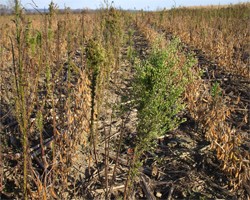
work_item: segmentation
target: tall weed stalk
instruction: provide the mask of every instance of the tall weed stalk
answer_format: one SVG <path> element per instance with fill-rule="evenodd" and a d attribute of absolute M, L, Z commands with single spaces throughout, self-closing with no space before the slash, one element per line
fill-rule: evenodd
<path fill-rule="evenodd" d="M 179 39 L 174 39 L 168 46 L 161 48 L 156 44 L 147 60 L 140 63 L 136 69 L 137 69 L 134 87 L 134 99 L 136 99 L 136 105 L 138 112 L 138 122 L 137 129 L 138 133 L 134 155 L 126 186 L 129 186 L 129 179 L 133 180 L 134 177 L 138 174 L 138 170 L 142 164 L 141 157 L 145 152 L 153 149 L 155 139 L 163 135 L 168 131 L 174 130 L 182 121 L 180 114 L 185 108 L 185 104 L 183 101 L 183 95 L 185 91 L 185 87 L 190 77 L 190 69 L 196 62 L 192 56 L 184 57 L 186 56 L 179 57 L 178 50 L 180 43 Z M 124 197 L 126 199 L 127 191 Z"/>

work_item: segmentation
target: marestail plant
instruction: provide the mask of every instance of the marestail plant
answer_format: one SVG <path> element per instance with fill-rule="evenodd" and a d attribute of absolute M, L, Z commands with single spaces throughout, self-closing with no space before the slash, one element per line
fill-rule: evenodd
<path fill-rule="evenodd" d="M 168 131 L 175 129 L 183 120 L 178 115 L 185 107 L 183 100 L 182 95 L 185 90 L 185 86 L 189 80 L 185 77 L 189 76 L 189 68 L 195 64 L 195 58 L 189 57 L 180 67 L 180 60 L 178 56 L 178 47 L 180 43 L 178 39 L 174 39 L 165 50 L 155 47 L 154 48 L 152 53 L 148 59 L 137 67 L 137 73 L 135 85 L 135 97 L 137 100 L 138 116 L 139 120 L 138 129 L 139 134 L 138 136 L 140 140 L 143 139 L 151 140 L 163 135 Z"/>
<path fill-rule="evenodd" d="M 185 104 L 183 100 L 183 95 L 185 91 L 187 83 L 192 80 L 190 70 L 191 67 L 195 65 L 196 61 L 192 56 L 179 55 L 179 50 L 180 42 L 178 38 L 172 40 L 169 45 L 162 48 L 160 48 L 161 44 L 160 38 L 155 44 L 152 51 L 147 60 L 140 62 L 136 69 L 136 73 L 134 85 L 134 93 L 135 105 L 138 111 L 137 115 L 138 119 L 137 132 L 137 140 L 135 143 L 134 155 L 127 181 L 125 188 L 127 194 L 127 187 L 132 184 L 128 183 L 138 174 L 138 169 L 142 164 L 143 161 L 140 161 L 140 157 L 148 150 L 154 148 L 154 140 L 162 136 L 167 132 L 173 130 L 179 126 L 185 119 L 181 117 L 181 113 L 185 108 Z M 124 197 L 126 200 L 126 193 Z"/>
<path fill-rule="evenodd" d="M 100 43 L 93 39 L 90 39 L 87 44 L 86 51 L 87 65 L 90 76 L 91 82 L 91 105 L 90 134 L 90 141 L 93 146 L 94 153 L 95 157 L 95 161 L 97 162 L 96 153 L 96 140 L 94 128 L 94 122 L 96 119 L 97 111 L 97 107 L 99 102 L 97 98 L 100 85 L 98 83 L 100 79 L 100 74 L 102 71 L 102 67 L 105 60 L 105 53 L 104 49 L 101 45 Z"/>

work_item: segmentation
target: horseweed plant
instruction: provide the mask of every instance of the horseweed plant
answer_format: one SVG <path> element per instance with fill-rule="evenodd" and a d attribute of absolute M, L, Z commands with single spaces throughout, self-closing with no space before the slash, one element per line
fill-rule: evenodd
<path fill-rule="evenodd" d="M 147 61 L 141 63 L 137 68 L 137 74 L 135 86 L 135 94 L 137 101 L 139 123 L 138 126 L 139 138 L 145 140 L 149 141 L 162 135 L 168 131 L 175 129 L 182 121 L 178 115 L 185 107 L 185 105 L 182 100 L 182 95 L 185 90 L 185 86 L 188 79 L 185 77 L 189 76 L 189 68 L 195 64 L 195 60 L 190 56 L 181 66 L 178 54 L 179 39 L 174 39 L 166 49 L 155 48 Z"/>
<path fill-rule="evenodd" d="M 138 132 L 133 162 L 131 168 L 130 175 L 132 179 L 138 172 L 138 168 L 143 164 L 139 161 L 142 154 L 146 151 L 153 148 L 154 140 L 155 139 L 163 135 L 168 131 L 170 131 L 178 127 L 178 125 L 184 121 L 180 116 L 180 112 L 185 109 L 185 105 L 183 101 L 183 94 L 185 91 L 185 87 L 188 81 L 192 80 L 191 75 L 189 72 L 190 68 L 197 62 L 192 56 L 183 56 L 178 55 L 180 42 L 178 39 L 174 39 L 167 47 L 160 48 L 159 45 L 162 43 L 157 43 L 149 56 L 147 60 L 141 62 L 136 68 L 137 71 L 134 86 L 134 99 L 136 99 L 136 105 L 138 112 L 138 123 L 137 130 Z"/>

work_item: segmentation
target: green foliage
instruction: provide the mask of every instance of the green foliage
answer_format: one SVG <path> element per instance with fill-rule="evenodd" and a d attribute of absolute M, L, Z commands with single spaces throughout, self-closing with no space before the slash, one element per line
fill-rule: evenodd
<path fill-rule="evenodd" d="M 49 18 L 49 28 L 53 27 L 52 26 L 53 19 L 56 14 L 56 13 L 58 9 L 58 5 L 53 2 L 52 0 L 49 5 L 49 14 L 48 12 Z"/>
<path fill-rule="evenodd" d="M 179 41 L 176 39 L 171 43 L 167 49 L 154 48 L 154 49 L 148 60 L 140 64 L 137 68 L 137 75 L 135 85 L 135 98 L 137 99 L 138 117 L 139 124 L 138 125 L 139 139 L 147 143 L 153 139 L 162 135 L 168 131 L 175 129 L 182 121 L 177 115 L 186 107 L 182 100 L 182 95 L 185 90 L 185 84 L 187 84 L 188 79 L 184 77 L 189 76 L 189 68 L 193 65 L 195 61 L 192 57 L 188 58 L 182 66 L 180 66 L 180 61 L 177 54 L 178 50 Z"/>
<path fill-rule="evenodd" d="M 121 15 L 119 11 L 112 7 L 110 7 L 107 11 L 103 19 L 104 19 L 102 22 L 103 29 L 103 33 L 104 37 L 106 43 L 111 42 L 113 45 L 115 41 L 116 43 L 118 39 L 122 37 Z"/>
<path fill-rule="evenodd" d="M 43 131 L 43 115 L 41 111 L 38 111 L 36 117 L 36 125 L 40 133 Z"/>
<path fill-rule="evenodd" d="M 103 65 L 105 61 L 105 49 L 104 49 L 99 41 L 92 39 L 90 39 L 87 44 L 86 48 L 86 52 L 87 64 L 89 71 L 90 76 L 91 74 L 91 107 L 90 128 L 90 142 L 91 142 L 93 146 L 94 153 L 96 156 L 96 151 L 95 140 L 96 140 L 94 128 L 95 114 L 96 110 L 98 114 L 98 108 L 100 100 L 98 97 L 99 93 L 100 95 L 101 84 L 101 80 L 100 80 L 104 69 L 105 69 Z M 95 155 L 95 160 L 97 160 L 96 157 Z M 97 105 L 97 110 L 96 107 L 96 103 Z M 103 66 L 103 68 L 100 67 Z"/>
<path fill-rule="evenodd" d="M 50 27 L 48 30 L 48 40 L 51 41 L 52 41 L 52 40 L 54 36 L 53 34 L 54 34 L 52 29 Z"/>
<path fill-rule="evenodd" d="M 134 34 L 134 31 L 131 29 L 129 29 L 128 32 L 128 36 L 127 40 L 128 46 L 127 54 L 128 60 L 132 63 L 133 63 L 135 58 L 136 58 L 136 52 L 133 46 L 134 46 L 134 44 L 132 38 Z"/>
<path fill-rule="evenodd" d="M 58 6 L 59 5 L 55 4 L 52 0 L 49 5 L 49 14 L 51 18 L 56 12 L 58 8 Z"/>
<path fill-rule="evenodd" d="M 111 69 L 114 68 L 118 69 L 117 68 L 119 67 L 120 57 L 120 51 L 122 46 L 123 40 L 123 25 L 124 21 L 122 19 L 122 12 L 116 9 L 110 5 L 109 7 L 108 2 L 106 3 L 107 7 L 103 12 L 101 16 L 101 30 L 103 42 L 103 44 L 107 53 L 107 59 L 109 63 Z"/>
<path fill-rule="evenodd" d="M 217 97 L 222 95 L 220 87 L 220 84 L 217 82 L 216 82 L 212 85 L 211 92 L 211 96 L 213 97 Z"/>
<path fill-rule="evenodd" d="M 39 52 L 40 49 L 42 44 L 42 36 L 41 32 L 37 31 L 35 35 L 31 37 L 30 36 L 29 42 L 30 48 L 33 56 L 35 56 L 37 52 Z"/>
<path fill-rule="evenodd" d="M 87 44 L 86 51 L 87 62 L 89 67 L 94 70 L 94 73 L 98 73 L 100 65 L 105 61 L 105 51 L 103 47 L 102 47 L 100 42 L 93 40 L 95 39 L 90 39 Z"/>
<path fill-rule="evenodd" d="M 130 46 L 128 47 L 127 56 L 128 60 L 132 63 L 133 63 L 135 58 L 136 58 L 137 53 L 133 47 L 134 46 Z"/>
<path fill-rule="evenodd" d="M 22 8 L 21 9 L 20 1 L 18 0 L 14 0 L 14 12 L 16 16 L 20 16 Z"/>
<path fill-rule="evenodd" d="M 132 180 L 138 174 L 138 170 L 141 166 L 143 161 L 139 160 L 145 151 L 152 151 L 155 147 L 155 139 L 160 136 L 164 135 L 168 131 L 170 131 L 178 127 L 178 125 L 184 121 L 180 116 L 180 112 L 185 109 L 185 105 L 183 101 L 183 93 L 185 92 L 187 83 L 192 80 L 192 75 L 190 68 L 197 62 L 192 55 L 185 55 L 180 53 L 179 49 L 180 43 L 180 39 L 173 39 L 167 47 L 160 48 L 162 45 L 162 38 L 158 38 L 155 43 L 152 51 L 147 60 L 141 62 L 136 68 L 137 72 L 135 77 L 135 81 L 133 86 L 135 103 L 138 111 L 137 115 L 138 119 L 137 130 L 137 138 L 133 162 L 130 172 L 131 178 Z"/>

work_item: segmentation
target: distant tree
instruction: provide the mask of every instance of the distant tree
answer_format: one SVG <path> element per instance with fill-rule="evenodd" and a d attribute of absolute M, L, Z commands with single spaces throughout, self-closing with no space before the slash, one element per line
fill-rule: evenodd
<path fill-rule="evenodd" d="M 13 10 L 14 6 L 15 5 L 14 0 L 8 0 L 4 3 L 1 3 L 0 6 L 0 15 L 10 14 Z"/>
<path fill-rule="evenodd" d="M 16 7 L 16 5 L 20 5 L 20 1 L 18 0 L 6 0 L 5 3 L 6 4 L 0 4 L 0 14 L 2 15 L 6 14 L 10 14 L 14 12 Z"/>
<path fill-rule="evenodd" d="M 8 7 L 6 5 L 0 4 L 0 15 L 4 15 L 8 13 Z"/>
<path fill-rule="evenodd" d="M 6 2 L 8 3 L 6 4 L 9 10 L 13 11 L 15 7 L 16 3 L 20 4 L 18 3 L 21 3 L 17 0 L 7 0 Z M 16 2 L 17 1 L 19 2 Z"/>

